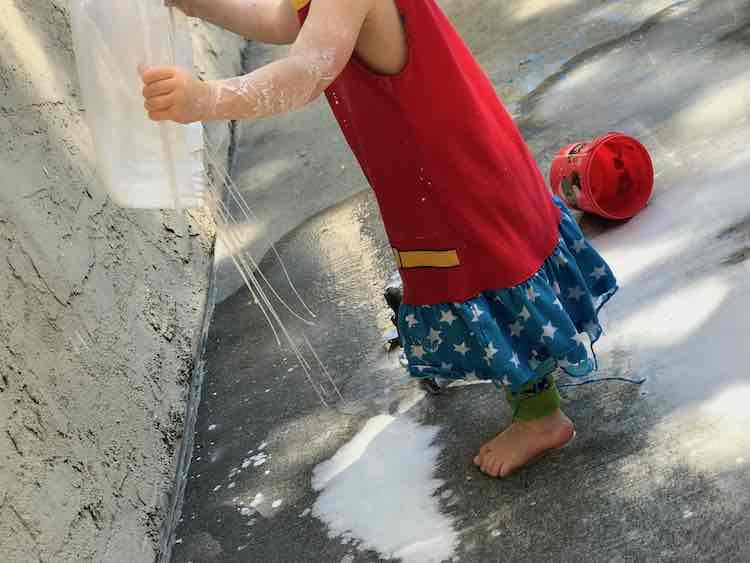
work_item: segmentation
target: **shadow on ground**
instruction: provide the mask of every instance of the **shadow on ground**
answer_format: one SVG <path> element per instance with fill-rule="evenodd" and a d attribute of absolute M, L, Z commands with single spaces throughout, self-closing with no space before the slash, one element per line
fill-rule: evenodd
<path fill-rule="evenodd" d="M 325 409 L 287 350 L 281 353 L 248 293 L 242 289 L 217 306 L 208 345 L 206 382 L 182 524 L 173 561 L 382 561 L 375 552 L 361 552 L 340 537 L 329 537 L 323 524 L 306 512 L 316 500 L 310 484 L 314 466 L 329 458 L 376 414 L 404 412 L 420 423 L 440 427 L 439 501 L 460 534 L 456 561 L 745 561 L 750 557 L 748 471 L 745 458 L 750 442 L 742 432 L 750 420 L 743 407 L 750 398 L 744 350 L 750 292 L 747 282 L 750 204 L 743 189 L 750 170 L 750 154 L 743 148 L 748 129 L 747 6 L 732 2 L 682 1 L 647 11 L 643 2 L 622 3 L 628 10 L 619 16 L 613 4 L 570 1 L 536 14 L 530 1 L 522 13 L 501 2 L 491 4 L 516 15 L 519 27 L 537 17 L 576 18 L 592 26 L 592 13 L 629 26 L 622 37 L 581 52 L 519 103 L 519 122 L 545 170 L 557 147 L 615 128 L 639 135 L 653 153 L 658 188 L 650 208 L 630 223 L 615 226 L 585 219 L 583 225 L 615 268 L 623 287 L 609 310 L 610 326 L 600 349 L 601 375 L 649 377 L 645 388 L 605 383 L 565 390 L 565 408 L 577 422 L 580 437 L 570 449 L 546 458 L 501 483 L 481 477 L 469 463 L 477 448 L 511 416 L 497 392 L 486 383 L 453 387 L 439 397 L 422 397 L 382 345 L 382 331 L 389 326 L 381 291 L 391 272 L 391 257 L 372 196 L 358 195 L 310 220 L 280 241 L 279 249 L 301 291 L 320 316 L 308 336 L 335 377 L 344 399 Z M 262 267 L 277 288 L 286 284 L 278 264 L 268 257 Z M 458 14 L 469 4 L 455 2 L 449 8 Z M 647 12 L 638 22 L 626 18 Z"/>

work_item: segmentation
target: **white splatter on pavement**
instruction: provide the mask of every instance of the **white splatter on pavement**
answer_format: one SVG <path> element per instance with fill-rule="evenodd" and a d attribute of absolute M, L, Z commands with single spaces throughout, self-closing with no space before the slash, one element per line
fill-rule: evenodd
<path fill-rule="evenodd" d="M 258 493 L 250 504 L 250 507 L 255 508 L 256 508 L 262 504 L 264 500 L 264 496 L 262 493 Z"/>
<path fill-rule="evenodd" d="M 444 484 L 433 477 L 440 449 L 435 443 L 439 428 L 420 425 L 408 418 L 383 415 L 372 418 L 354 439 L 343 447 L 329 460 L 315 468 L 312 486 L 321 493 L 313 509 L 313 514 L 328 525 L 329 537 L 350 536 L 356 539 L 360 550 L 374 550 L 384 558 L 398 558 L 407 563 L 439 563 L 452 557 L 459 539 L 452 519 L 440 512 L 436 490 Z"/>

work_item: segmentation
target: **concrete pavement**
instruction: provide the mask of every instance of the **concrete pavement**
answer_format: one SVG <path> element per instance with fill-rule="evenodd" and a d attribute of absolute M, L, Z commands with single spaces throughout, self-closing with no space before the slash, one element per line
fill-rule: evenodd
<path fill-rule="evenodd" d="M 387 499 L 397 485 L 376 489 L 392 472 L 402 472 L 407 483 L 413 474 L 412 453 L 385 439 L 387 430 L 363 442 L 359 433 L 378 417 L 391 416 L 436 430 L 437 457 L 431 474 L 434 495 L 424 496 L 457 535 L 447 561 L 747 561 L 750 556 L 750 439 L 746 434 L 750 388 L 745 355 L 749 330 L 750 199 L 747 195 L 750 71 L 748 64 L 750 9 L 746 3 L 726 1 L 638 2 L 588 2 L 571 0 L 547 3 L 466 2 L 448 6 L 499 87 L 504 76 L 520 94 L 507 100 L 545 172 L 558 147 L 614 129 L 636 134 L 653 153 L 658 186 L 649 209 L 628 224 L 614 226 L 584 217 L 583 226 L 618 274 L 623 289 L 607 310 L 608 330 L 598 349 L 602 375 L 648 376 L 645 387 L 604 383 L 565 390 L 565 407 L 580 432 L 574 445 L 500 482 L 483 478 L 470 464 L 471 456 L 510 416 L 500 396 L 488 384 L 454 386 L 440 397 L 424 397 L 382 346 L 381 333 L 388 323 L 381 292 L 393 266 L 373 198 L 366 192 L 324 211 L 283 237 L 278 247 L 301 291 L 318 315 L 317 327 L 306 332 L 338 383 L 344 399 L 324 409 L 288 351 L 280 351 L 245 289 L 238 290 L 217 306 L 208 344 L 206 380 L 184 510 L 173 561 L 355 562 L 388 560 L 375 533 L 330 535 L 336 525 L 320 500 L 336 490 L 336 483 L 316 491 L 316 468 L 356 437 L 357 455 L 339 468 L 338 482 L 362 474 L 362 496 L 339 497 L 339 517 L 356 519 L 373 503 L 372 489 Z M 406 526 L 411 505 L 394 498 L 394 510 L 373 515 L 373 522 Z M 531 55 L 511 65 L 514 37 L 543 37 Z M 268 257 L 262 266 L 277 288 L 285 287 L 279 266 Z M 525 94 L 520 86 L 535 72 L 545 75 Z M 568 57 L 546 68 L 548 57 L 562 52 Z M 368 473 L 357 460 L 381 466 Z M 581 35 L 599 40 L 584 46 Z M 304 174 L 297 164 L 288 174 Z"/>

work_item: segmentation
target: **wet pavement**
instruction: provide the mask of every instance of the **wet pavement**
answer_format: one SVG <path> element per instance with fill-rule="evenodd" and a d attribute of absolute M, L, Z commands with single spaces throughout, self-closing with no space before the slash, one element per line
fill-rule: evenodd
<path fill-rule="evenodd" d="M 391 273 L 391 258 L 373 198 L 364 192 L 318 214 L 282 238 L 278 247 L 302 295 L 318 316 L 316 327 L 304 329 L 344 395 L 325 409 L 288 350 L 279 349 L 260 312 L 245 288 L 233 293 L 216 307 L 206 352 L 206 380 L 196 428 L 196 444 L 173 562 L 356 562 L 389 560 L 365 541 L 331 534 L 319 516 L 320 493 L 312 486 L 316 466 L 330 458 L 378 415 L 391 414 L 437 429 L 434 497 L 430 497 L 459 536 L 448 561 L 750 561 L 750 411 L 750 384 L 745 349 L 750 342 L 750 199 L 747 188 L 750 171 L 750 3 L 729 1 L 637 2 L 549 2 L 547 12 L 536 3 L 454 2 L 449 7 L 502 93 L 501 75 L 518 86 L 518 98 L 509 102 L 545 173 L 558 147 L 614 129 L 634 134 L 646 144 L 654 159 L 658 185 L 651 205 L 632 222 L 616 226 L 586 217 L 581 223 L 618 274 L 623 289 L 607 310 L 608 328 L 598 351 L 602 376 L 641 376 L 649 378 L 644 387 L 607 383 L 565 389 L 564 408 L 576 422 L 579 435 L 574 445 L 500 482 L 483 478 L 469 463 L 477 448 L 510 418 L 508 410 L 495 388 L 481 383 L 451 387 L 438 397 L 425 396 L 406 376 L 395 353 L 387 353 L 381 336 L 390 321 L 381 293 Z M 509 36 L 518 37 L 548 14 L 555 30 L 513 71 L 486 34 L 499 34 L 503 25 L 488 17 L 483 27 L 471 9 L 496 10 L 516 25 Z M 293 306 L 294 302 L 278 262 L 267 256 L 261 267 Z M 553 67 L 544 66 L 557 41 L 571 57 Z M 601 44 L 564 44 L 588 30 Z M 545 74 L 528 93 L 520 89 L 531 71 Z M 297 335 L 305 327 L 289 318 L 288 325 Z M 407 464 L 383 469 L 407 472 Z M 379 516 L 398 520 L 398 513 Z"/>

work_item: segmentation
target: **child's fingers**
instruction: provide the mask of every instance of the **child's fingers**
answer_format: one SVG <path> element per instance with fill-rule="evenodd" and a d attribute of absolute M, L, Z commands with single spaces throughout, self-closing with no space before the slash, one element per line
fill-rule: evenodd
<path fill-rule="evenodd" d="M 159 96 L 167 95 L 174 91 L 176 85 L 174 79 L 166 79 L 146 85 L 142 91 L 144 98 L 148 99 Z"/>
<path fill-rule="evenodd" d="M 152 98 L 146 100 L 144 104 L 145 109 L 150 112 L 167 110 L 171 108 L 173 104 L 173 100 L 171 96 L 161 96 Z"/>
<path fill-rule="evenodd" d="M 175 71 L 174 67 L 152 67 L 144 70 L 141 75 L 143 82 L 147 85 L 164 80 L 172 79 L 175 75 Z"/>
<path fill-rule="evenodd" d="M 172 120 L 168 111 L 154 111 L 148 113 L 150 120 L 158 122 Z"/>

